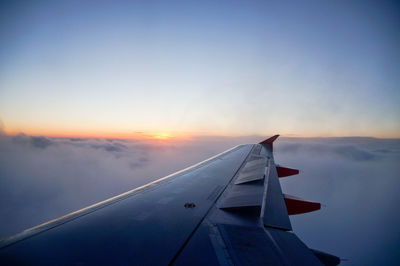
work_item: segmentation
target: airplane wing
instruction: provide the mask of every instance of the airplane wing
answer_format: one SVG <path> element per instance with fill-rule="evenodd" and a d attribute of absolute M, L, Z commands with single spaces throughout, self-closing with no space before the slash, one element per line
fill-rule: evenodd
<path fill-rule="evenodd" d="M 319 209 L 321 204 L 282 194 L 279 177 L 297 174 L 298 170 L 277 166 L 274 161 L 273 152 L 273 142 L 278 135 L 257 144 L 240 145 L 193 166 L 143 186 L 27 230 L 7 238 L 0 240 L 0 265 L 7 265 L 190 265 L 336 265 L 341 261 L 338 257 L 308 248 L 292 231 L 289 215 L 307 212 Z"/>

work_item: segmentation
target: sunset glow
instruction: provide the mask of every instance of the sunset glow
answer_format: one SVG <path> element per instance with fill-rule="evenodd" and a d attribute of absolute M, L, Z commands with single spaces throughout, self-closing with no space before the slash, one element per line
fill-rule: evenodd
<path fill-rule="evenodd" d="M 92 3 L 88 0 L 76 5 L 69 1 L 39 1 L 31 3 L 7 1 L 0 7 L 0 130 L 10 135 L 24 134 L 65 137 L 136 138 L 166 141 L 206 135 L 229 136 L 269 135 L 277 133 L 288 136 L 313 137 L 350 136 L 371 136 L 385 138 L 400 138 L 400 65 L 398 20 L 393 7 L 387 3 L 370 2 L 361 4 L 336 1 L 307 2 L 300 4 L 274 3 L 269 1 L 253 3 L 201 1 L 166 4 L 162 1 L 140 2 L 132 1 Z"/>
<path fill-rule="evenodd" d="M 5 131 L 5 135 L 14 136 L 23 133 L 27 135 L 34 136 L 42 136 L 58 138 L 90 138 L 113 139 L 131 139 L 155 141 L 160 141 L 164 142 L 169 141 L 186 141 L 196 136 L 200 136 L 202 135 L 191 134 L 185 134 L 181 132 L 173 133 L 163 133 L 141 132 L 124 132 L 104 131 L 96 130 L 80 131 L 76 129 L 74 130 L 65 130 L 61 131 L 53 130 L 27 130 Z"/>
<path fill-rule="evenodd" d="M 155 135 L 154 134 L 154 139 L 159 140 L 167 140 L 172 138 L 172 136 L 168 134 L 162 133 L 163 134 Z"/>

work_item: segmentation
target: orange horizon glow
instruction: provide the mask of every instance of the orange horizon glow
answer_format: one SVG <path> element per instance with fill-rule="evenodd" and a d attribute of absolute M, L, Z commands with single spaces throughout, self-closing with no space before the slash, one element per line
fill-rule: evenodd
<path fill-rule="evenodd" d="M 128 139 L 156 141 L 162 142 L 173 141 L 186 141 L 192 138 L 193 134 L 190 134 L 178 132 L 167 132 L 163 131 L 155 132 L 124 132 L 102 131 L 97 130 L 89 131 L 68 130 L 64 131 L 54 130 L 12 130 L 8 130 L 4 130 L 5 135 L 10 136 L 15 136 L 22 133 L 31 136 L 43 136 L 51 138 L 88 138 L 111 139 Z"/>
<path fill-rule="evenodd" d="M 356 135 L 346 134 L 348 135 L 332 134 L 301 134 L 283 133 L 275 132 L 268 134 L 222 134 L 219 132 L 204 132 L 206 131 L 198 132 L 190 132 L 156 131 L 145 131 L 123 132 L 92 130 L 66 130 L 62 131 L 58 130 L 9 130 L 5 129 L 4 132 L 6 136 L 15 136 L 22 133 L 31 136 L 43 136 L 51 138 L 88 138 L 111 139 L 127 139 L 164 142 L 175 141 L 187 141 L 192 140 L 197 137 L 235 137 L 258 136 L 261 138 L 267 137 L 278 134 L 282 137 L 297 138 L 323 138 L 346 137 L 370 137 L 384 139 L 399 139 L 400 137 L 388 135 L 384 136 L 377 136 L 354 134 Z"/>

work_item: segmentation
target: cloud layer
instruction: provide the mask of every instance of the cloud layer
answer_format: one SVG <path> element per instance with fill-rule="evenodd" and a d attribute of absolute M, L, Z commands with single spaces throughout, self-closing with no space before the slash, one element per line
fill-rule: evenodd
<path fill-rule="evenodd" d="M 203 160 L 238 144 L 256 142 L 261 139 L 255 136 L 238 138 L 218 137 L 203 137 L 184 142 L 168 142 L 106 139 L 69 139 L 37 137 L 20 134 L 13 137 L 0 135 L 0 218 L 0 237 L 6 236 L 134 188 L 169 174 Z M 291 217 L 295 232 L 311 247 L 327 251 L 349 259 L 351 264 L 389 264 L 400 258 L 395 251 L 400 242 L 396 233 L 400 218 L 397 205 L 400 200 L 398 193 L 400 183 L 398 179 L 400 155 L 400 141 L 368 138 L 346 138 L 312 139 L 280 138 L 274 146 L 275 161 L 281 165 L 301 169 L 301 175 L 282 179 L 282 188 L 285 193 L 320 202 L 328 206 L 318 212 Z"/>
<path fill-rule="evenodd" d="M 349 260 L 342 265 L 394 265 L 400 258 L 396 250 L 400 243 L 398 232 L 398 226 L 400 222 L 400 215 L 398 205 L 400 198 L 398 191 L 400 187 L 399 173 L 400 169 L 400 140 L 387 140 L 368 138 L 337 138 L 335 139 L 283 139 L 277 143 L 275 150 L 275 161 L 285 166 L 301 169 L 301 175 L 284 178 L 281 182 L 284 193 L 298 196 L 310 200 L 320 202 L 325 205 L 320 211 L 302 215 L 290 216 L 296 234 L 308 245 L 313 248 L 327 251 Z"/>

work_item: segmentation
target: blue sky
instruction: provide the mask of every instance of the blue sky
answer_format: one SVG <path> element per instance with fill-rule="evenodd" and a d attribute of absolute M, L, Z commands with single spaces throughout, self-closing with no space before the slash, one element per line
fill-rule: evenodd
<path fill-rule="evenodd" d="M 203 1 L 5 1 L 0 6 L 0 118 L 7 133 L 14 134 L 20 132 L 36 135 L 130 136 L 134 132 L 232 135 L 269 134 L 277 132 L 286 135 L 311 136 L 360 136 L 399 137 L 400 127 L 399 86 L 400 82 L 400 27 L 399 4 L 387 1 Z"/>

